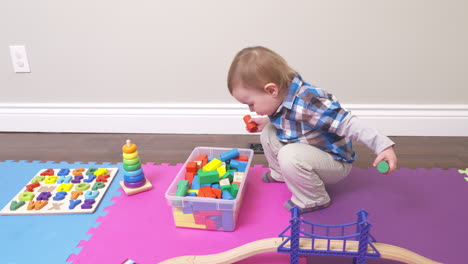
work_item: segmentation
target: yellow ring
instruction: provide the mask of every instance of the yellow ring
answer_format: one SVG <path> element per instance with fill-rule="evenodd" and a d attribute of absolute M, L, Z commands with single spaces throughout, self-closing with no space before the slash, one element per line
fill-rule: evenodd
<path fill-rule="evenodd" d="M 129 153 L 123 153 L 123 158 L 128 160 L 131 159 L 136 159 L 134 158 L 138 157 L 138 151 L 136 151 L 132 153 L 127 154 Z"/>

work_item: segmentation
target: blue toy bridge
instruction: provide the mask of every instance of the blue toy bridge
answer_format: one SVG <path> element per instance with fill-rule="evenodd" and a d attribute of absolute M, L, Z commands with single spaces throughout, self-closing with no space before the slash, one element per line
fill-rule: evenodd
<path fill-rule="evenodd" d="M 285 238 L 278 248 L 278 253 L 290 253 L 290 264 L 299 264 L 299 256 L 308 255 L 325 255 L 354 257 L 354 264 L 365 264 L 367 258 L 379 258 L 380 254 L 372 243 L 376 241 L 370 232 L 371 225 L 367 220 L 367 213 L 364 209 L 357 212 L 357 221 L 351 223 L 339 225 L 323 225 L 314 223 L 304 220 L 299 217 L 299 209 L 295 207 L 291 210 L 292 216 L 289 226 L 284 231 L 280 233 L 279 237 Z"/>

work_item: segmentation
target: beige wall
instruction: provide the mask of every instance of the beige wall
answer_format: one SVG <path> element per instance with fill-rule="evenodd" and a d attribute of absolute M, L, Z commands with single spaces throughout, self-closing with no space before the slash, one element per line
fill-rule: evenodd
<path fill-rule="evenodd" d="M 227 69 L 234 54 L 243 47 L 251 45 L 268 46 L 283 55 L 307 80 L 333 92 L 345 104 L 468 104 L 468 15 L 468 1 L 417 0 L 267 1 L 242 0 L 230 1 L 201 0 L 197 1 L 117 0 L 41 0 L 16 0 L 0 2 L 0 103 L 177 103 L 234 103 L 226 88 L 225 82 Z M 8 45 L 26 44 L 32 72 L 28 74 L 15 74 L 11 64 Z"/>

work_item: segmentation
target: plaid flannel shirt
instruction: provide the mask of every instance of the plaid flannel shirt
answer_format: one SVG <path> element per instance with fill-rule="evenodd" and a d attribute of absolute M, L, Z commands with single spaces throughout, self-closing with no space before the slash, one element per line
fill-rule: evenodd
<path fill-rule="evenodd" d="M 269 116 L 271 123 L 276 127 L 279 140 L 286 143 L 293 143 L 297 142 L 309 144 L 331 154 L 335 160 L 341 160 L 350 163 L 354 161 L 355 157 L 355 153 L 352 147 L 352 141 L 346 137 L 338 136 L 336 132 L 342 121 L 350 112 L 342 108 L 340 104 L 333 95 L 320 88 L 314 86 L 303 81 L 299 74 L 292 82 L 288 89 L 288 93 L 284 102 L 273 115 Z"/>

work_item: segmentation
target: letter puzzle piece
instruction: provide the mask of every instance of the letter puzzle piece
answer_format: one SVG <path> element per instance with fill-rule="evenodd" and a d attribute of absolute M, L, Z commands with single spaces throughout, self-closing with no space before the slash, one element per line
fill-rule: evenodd
<path fill-rule="evenodd" d="M 95 211 L 116 175 L 118 168 L 81 168 L 71 170 L 67 168 L 55 169 L 50 168 L 40 170 L 36 175 L 32 176 L 31 180 L 20 190 L 0 212 L 0 215 L 23 215 L 46 214 L 68 214 L 91 213 Z"/>

